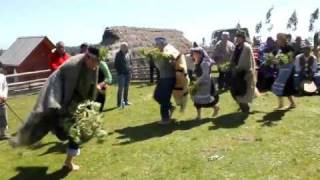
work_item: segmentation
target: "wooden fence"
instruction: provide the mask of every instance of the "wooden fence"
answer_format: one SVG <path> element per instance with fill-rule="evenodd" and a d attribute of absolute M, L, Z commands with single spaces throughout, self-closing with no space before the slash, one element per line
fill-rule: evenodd
<path fill-rule="evenodd" d="M 28 72 L 6 75 L 9 90 L 9 96 L 28 93 L 35 92 L 39 91 L 43 86 L 47 79 L 48 78 L 43 78 L 44 76 L 42 75 L 48 75 L 44 77 L 48 77 L 50 73 L 50 72 L 49 68 L 48 70 L 44 70 L 29 72 Z M 134 59 L 133 61 L 132 72 L 132 82 L 149 82 L 150 78 L 150 74 L 149 65 L 148 61 L 141 59 Z M 108 63 L 109 67 L 115 83 L 117 82 L 117 77 L 116 72 L 114 68 L 114 64 L 115 63 L 112 62 Z M 39 78 L 32 78 L 31 80 L 23 81 L 25 80 L 20 81 L 19 79 L 24 79 L 21 77 L 27 77 L 25 76 L 36 77 L 41 77 Z"/>

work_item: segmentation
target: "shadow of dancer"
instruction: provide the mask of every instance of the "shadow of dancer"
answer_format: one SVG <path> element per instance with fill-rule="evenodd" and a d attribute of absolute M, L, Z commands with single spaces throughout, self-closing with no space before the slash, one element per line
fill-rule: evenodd
<path fill-rule="evenodd" d="M 59 180 L 64 178 L 67 177 L 70 172 L 69 168 L 63 167 L 60 169 L 50 174 L 47 174 L 48 167 L 18 167 L 17 166 L 16 171 L 18 171 L 18 174 L 10 179 L 11 180 L 29 180 L 38 179 L 55 180 Z"/>
<path fill-rule="evenodd" d="M 154 122 L 133 127 L 128 127 L 121 129 L 116 130 L 114 131 L 120 134 L 122 134 L 117 138 L 120 139 L 129 139 L 129 140 L 121 142 L 116 145 L 124 145 L 133 143 L 146 140 L 153 138 L 162 137 L 171 133 L 177 130 L 188 130 L 202 125 L 211 121 L 213 119 L 203 119 L 201 120 L 193 120 L 179 121 L 165 126 L 163 125 L 159 125 L 158 122 Z"/>
<path fill-rule="evenodd" d="M 248 118 L 249 114 L 240 112 L 236 112 L 234 113 L 223 115 L 218 117 L 213 120 L 213 126 L 208 128 L 210 129 L 208 130 L 216 130 L 222 128 L 227 128 L 225 129 L 233 128 L 237 128 L 244 124 L 245 124 L 245 120 Z"/>
<path fill-rule="evenodd" d="M 265 115 L 262 120 L 260 120 L 256 121 L 262 123 L 261 127 L 262 126 L 272 126 L 277 125 L 273 122 L 281 121 L 283 116 L 284 116 L 286 112 L 290 111 L 290 109 L 287 109 L 283 110 L 276 110 Z"/>

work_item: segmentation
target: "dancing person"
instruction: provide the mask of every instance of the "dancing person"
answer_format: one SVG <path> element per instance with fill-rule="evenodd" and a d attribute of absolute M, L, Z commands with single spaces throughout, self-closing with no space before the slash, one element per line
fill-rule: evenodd
<path fill-rule="evenodd" d="M 218 114 L 219 108 L 218 104 L 219 98 L 217 91 L 215 88 L 215 84 L 212 78 L 211 73 L 211 68 L 214 62 L 211 58 L 207 56 L 207 55 L 202 48 L 196 47 L 198 48 L 192 48 L 191 51 L 191 55 L 193 59 L 195 62 L 195 68 L 194 72 L 196 76 L 196 80 L 193 86 L 192 93 L 192 98 L 194 102 L 194 106 L 196 107 L 197 111 L 197 118 L 195 118 L 201 120 L 201 109 L 204 108 L 213 108 L 213 112 L 212 116 L 214 117 Z"/>
<path fill-rule="evenodd" d="M 255 82 L 255 62 L 253 59 L 253 52 L 250 44 L 246 42 L 246 37 L 244 31 L 239 30 L 236 35 L 236 45 L 235 50 L 232 56 L 231 65 L 231 92 L 232 96 L 238 104 L 242 112 L 248 114 L 250 111 L 249 103 L 253 101 L 255 94 L 256 83 Z"/>

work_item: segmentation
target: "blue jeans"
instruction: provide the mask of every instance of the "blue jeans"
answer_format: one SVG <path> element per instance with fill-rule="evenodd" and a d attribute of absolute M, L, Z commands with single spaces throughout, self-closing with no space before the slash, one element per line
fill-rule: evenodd
<path fill-rule="evenodd" d="M 160 78 L 158 82 L 156 87 L 154 95 L 154 99 L 160 104 L 160 111 L 162 120 L 169 120 L 170 114 L 170 109 L 173 107 L 170 101 L 172 93 L 175 83 L 175 78 Z"/>
<path fill-rule="evenodd" d="M 117 105 L 118 107 L 121 106 L 122 103 L 128 103 L 128 97 L 129 85 L 131 77 L 131 75 L 130 74 L 124 75 L 126 74 L 118 74 L 118 86 L 117 101 Z"/>

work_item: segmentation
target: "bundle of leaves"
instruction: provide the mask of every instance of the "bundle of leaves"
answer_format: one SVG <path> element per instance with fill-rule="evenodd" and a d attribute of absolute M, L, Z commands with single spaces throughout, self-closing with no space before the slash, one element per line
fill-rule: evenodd
<path fill-rule="evenodd" d="M 230 70 L 230 62 L 228 61 L 223 61 L 226 63 L 222 63 L 224 64 L 219 65 L 220 69 L 222 72 L 226 72 Z"/>
<path fill-rule="evenodd" d="M 286 64 L 291 63 L 291 57 L 293 57 L 293 54 L 291 53 L 286 54 L 282 53 L 278 53 L 280 54 L 277 54 L 275 58 L 277 62 L 281 65 L 285 65 Z"/>
<path fill-rule="evenodd" d="M 195 95 L 197 91 L 198 87 L 198 85 L 196 83 L 194 84 L 191 86 L 190 85 L 189 92 L 191 96 L 191 97 Z"/>
<path fill-rule="evenodd" d="M 144 57 L 145 58 L 151 59 L 155 61 L 163 61 L 161 60 L 169 61 L 173 58 L 172 57 L 171 55 L 167 55 L 163 53 L 157 48 L 141 48 L 139 51 L 140 56 Z"/>
<path fill-rule="evenodd" d="M 85 101 L 85 102 L 78 105 L 72 117 L 71 123 L 66 122 L 65 125 L 66 130 L 69 132 L 69 136 L 78 144 L 82 144 L 89 141 L 90 140 L 94 137 L 98 139 L 98 141 L 103 141 L 107 133 L 103 128 L 102 118 L 100 112 L 99 114 L 100 103 L 95 102 L 91 101 Z"/>
<path fill-rule="evenodd" d="M 263 57 L 266 65 L 268 65 L 268 66 L 273 64 L 273 62 L 275 59 L 275 57 L 273 53 L 264 53 Z"/>

